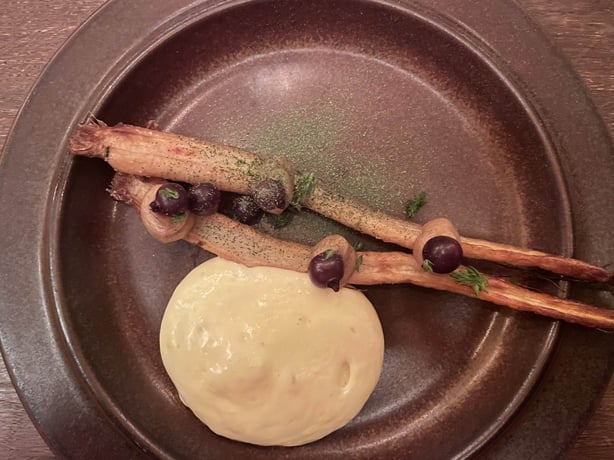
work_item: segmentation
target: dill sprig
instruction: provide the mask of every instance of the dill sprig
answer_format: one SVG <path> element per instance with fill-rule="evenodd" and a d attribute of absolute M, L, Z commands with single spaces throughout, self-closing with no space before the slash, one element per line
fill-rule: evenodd
<path fill-rule="evenodd" d="M 475 295 L 478 296 L 481 291 L 487 292 L 488 282 L 486 277 L 474 267 L 469 266 L 464 270 L 456 271 L 450 274 L 453 279 L 460 284 L 466 285 L 472 287 Z"/>
<path fill-rule="evenodd" d="M 356 258 L 355 266 L 354 268 L 356 272 L 359 272 L 361 267 L 363 263 L 363 255 L 359 255 L 357 259 Z"/>
<path fill-rule="evenodd" d="M 407 201 L 405 208 L 405 214 L 408 219 L 413 218 L 416 214 L 426 203 L 426 192 L 422 191 Z"/>
<path fill-rule="evenodd" d="M 185 221 L 187 217 L 187 214 L 185 213 L 181 213 L 183 214 L 176 215 L 171 217 L 171 219 L 172 223 L 177 224 L 181 223 Z"/>
<path fill-rule="evenodd" d="M 286 211 L 280 214 L 268 214 L 267 217 L 272 227 L 276 230 L 283 228 L 289 225 L 292 219 L 292 214 Z"/>
<path fill-rule="evenodd" d="M 290 205 L 298 211 L 300 211 L 302 206 L 302 202 L 313 190 L 315 186 L 315 177 L 314 173 L 304 173 L 297 178 L 294 189 L 292 199 Z"/>
<path fill-rule="evenodd" d="M 179 192 L 170 188 L 166 187 L 163 187 L 159 189 L 159 193 L 163 195 L 168 198 L 174 199 L 178 199 L 179 197 Z"/>
<path fill-rule="evenodd" d="M 422 269 L 426 272 L 433 272 L 433 265 L 431 261 L 425 258 L 422 264 Z"/>

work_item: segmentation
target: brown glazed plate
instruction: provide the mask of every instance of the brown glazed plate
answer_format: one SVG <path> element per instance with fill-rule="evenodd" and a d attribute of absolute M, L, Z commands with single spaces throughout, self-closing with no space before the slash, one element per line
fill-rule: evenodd
<path fill-rule="evenodd" d="M 115 0 L 108 3 L 74 35 L 52 62 L 29 97 L 7 143 L 0 170 L 0 196 L 15 198 L 0 200 L 0 241 L 2 245 L 0 300 L 2 350 L 11 375 L 26 408 L 52 448 L 61 456 L 76 458 L 367 458 L 559 458 L 586 422 L 611 375 L 614 340 L 611 335 L 498 308 L 480 301 L 412 286 L 371 287 L 366 291 L 381 318 L 387 343 L 382 378 L 362 412 L 349 425 L 318 442 L 298 448 L 261 448 L 215 436 L 182 405 L 162 366 L 158 351 L 159 323 L 168 298 L 181 277 L 210 255 L 183 242 L 164 245 L 149 238 L 133 210 L 110 199 L 105 190 L 113 173 L 103 161 L 69 157 L 66 142 L 76 125 L 92 114 L 110 124 L 158 122 L 160 128 L 243 147 L 265 154 L 285 153 L 303 170 L 313 171 L 330 186 L 399 216 L 407 198 L 424 189 L 429 202 L 416 219 L 421 222 L 442 215 L 452 218 L 464 234 L 570 255 L 599 264 L 614 262 L 614 241 L 609 228 L 614 211 L 614 157 L 607 131 L 569 65 L 514 2 L 500 0 L 260 1 Z M 304 211 L 278 236 L 310 243 L 338 230 L 376 250 L 386 247 Z M 571 284 L 569 296 L 606 307 L 614 305 L 611 294 Z M 548 282 L 533 287 L 550 290 Z"/>

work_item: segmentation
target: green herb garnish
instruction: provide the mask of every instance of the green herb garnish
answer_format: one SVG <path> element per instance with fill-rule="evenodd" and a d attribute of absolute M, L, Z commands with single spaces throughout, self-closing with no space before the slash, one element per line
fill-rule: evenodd
<path fill-rule="evenodd" d="M 477 297 L 481 291 L 487 291 L 488 281 L 486 277 L 482 274 L 475 268 L 469 265 L 465 270 L 457 271 L 450 274 L 453 279 L 459 283 L 465 285 L 472 287 L 474 292 Z"/>
<path fill-rule="evenodd" d="M 185 213 L 182 214 L 174 216 L 171 217 L 171 221 L 175 224 L 181 223 L 185 221 L 187 217 L 187 214 Z"/>
<path fill-rule="evenodd" d="M 426 203 L 426 193 L 423 191 L 413 197 L 409 200 L 407 202 L 405 206 L 405 214 L 408 219 L 413 218 L 416 214 Z"/>
<path fill-rule="evenodd" d="M 355 263 L 355 267 L 354 267 L 356 272 L 359 272 L 361 267 L 363 263 L 363 255 L 359 255 Z"/>
<path fill-rule="evenodd" d="M 292 215 L 287 212 L 279 214 L 267 214 L 269 221 L 273 228 L 277 230 L 285 227 L 289 224 L 292 219 Z"/>
<path fill-rule="evenodd" d="M 427 259 L 425 259 L 422 264 L 422 269 L 426 272 L 433 272 L 433 265 L 431 261 Z"/>
<path fill-rule="evenodd" d="M 302 202 L 313 190 L 315 186 L 315 177 L 314 173 L 305 173 L 298 177 L 295 184 L 293 196 L 290 205 L 299 211 L 301 210 Z"/>
<path fill-rule="evenodd" d="M 356 251 L 361 251 L 364 247 L 364 243 L 361 241 L 359 241 L 355 243 L 353 247 Z"/>
<path fill-rule="evenodd" d="M 328 260 L 329 259 L 336 254 L 337 251 L 333 249 L 326 249 L 328 250 L 324 251 L 324 260 Z"/>
<path fill-rule="evenodd" d="M 162 187 L 159 191 L 161 194 L 168 198 L 174 199 L 178 199 L 179 197 L 179 192 L 166 187 Z"/>

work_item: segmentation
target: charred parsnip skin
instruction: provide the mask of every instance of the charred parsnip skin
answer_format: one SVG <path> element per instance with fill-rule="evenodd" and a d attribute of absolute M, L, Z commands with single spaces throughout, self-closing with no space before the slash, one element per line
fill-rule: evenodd
<path fill-rule="evenodd" d="M 249 266 L 272 266 L 306 273 L 314 249 L 309 246 L 277 239 L 259 232 L 248 226 L 239 223 L 220 214 L 204 217 L 195 216 L 195 223 L 185 240 L 219 256 Z M 530 291 L 493 277 L 487 277 L 489 290 L 480 293 L 480 299 L 521 311 L 527 311 L 585 326 L 614 330 L 614 311 L 598 308 L 575 301 Z M 359 252 L 363 259 L 360 270 L 352 273 L 349 280 L 350 284 L 365 285 L 408 283 L 444 291 L 475 297 L 472 288 L 459 284 L 450 277 L 424 272 L 412 255 L 400 252 Z M 136 177 L 116 174 L 109 191 L 114 198 L 132 204 L 138 211 L 145 196 L 154 185 Z"/>
<path fill-rule="evenodd" d="M 349 283 L 355 269 L 357 259 L 357 255 L 355 250 L 344 237 L 337 235 L 331 235 L 326 237 L 315 245 L 311 252 L 311 256 L 312 258 L 328 250 L 333 250 L 342 257 L 344 268 L 344 274 L 340 281 L 340 287 L 343 287 Z"/>
<path fill-rule="evenodd" d="M 159 177 L 192 183 L 211 182 L 222 190 L 251 194 L 255 185 L 265 178 L 285 180 L 281 177 L 288 173 L 294 182 L 294 172 L 286 170 L 287 162 L 277 170 L 271 171 L 262 157 L 238 148 L 216 144 L 179 135 L 121 124 L 111 127 L 97 121 L 79 126 L 70 141 L 71 154 L 102 158 L 108 162 L 116 171 L 148 177 Z M 329 191 L 316 184 L 311 193 L 302 200 L 303 205 L 324 216 L 337 221 L 349 227 L 387 242 L 411 249 L 422 230 L 420 225 L 385 214 L 357 201 Z M 479 239 L 460 237 L 464 255 L 469 258 L 485 260 L 522 267 L 537 267 L 565 276 L 581 280 L 614 284 L 614 275 L 603 268 L 578 260 Z"/>

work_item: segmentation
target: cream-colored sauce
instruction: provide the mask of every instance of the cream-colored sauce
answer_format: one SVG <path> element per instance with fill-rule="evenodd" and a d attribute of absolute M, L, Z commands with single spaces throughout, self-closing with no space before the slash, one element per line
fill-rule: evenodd
<path fill-rule="evenodd" d="M 256 267 L 250 268 L 216 257 L 195 268 L 177 287 L 168 305 L 161 325 L 160 342 L 162 360 L 185 405 L 215 433 L 232 439 L 260 445 L 300 445 L 319 439 L 348 423 L 361 409 L 372 392 L 380 376 L 383 361 L 384 341 L 380 322 L 372 305 L 360 291 L 345 288 L 336 293 L 329 289 L 316 288 L 305 274 L 274 268 Z"/>

